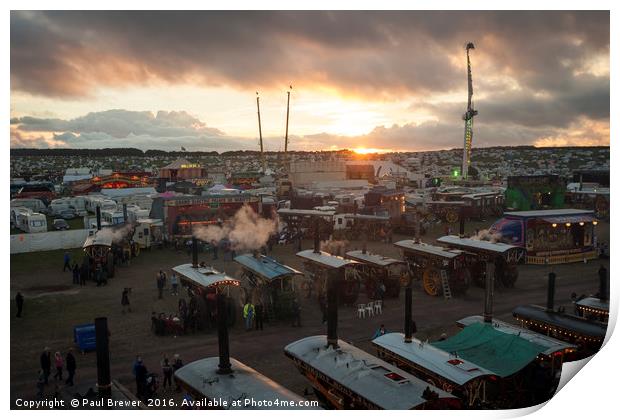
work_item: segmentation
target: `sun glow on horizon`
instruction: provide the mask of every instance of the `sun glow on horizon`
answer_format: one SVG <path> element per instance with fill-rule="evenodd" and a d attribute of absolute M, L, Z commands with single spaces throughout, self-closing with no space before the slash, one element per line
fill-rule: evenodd
<path fill-rule="evenodd" d="M 353 151 L 357 154 L 363 155 L 377 153 L 389 153 L 394 151 L 391 149 L 368 148 L 364 147 L 357 147 L 359 148 L 354 148 Z"/>

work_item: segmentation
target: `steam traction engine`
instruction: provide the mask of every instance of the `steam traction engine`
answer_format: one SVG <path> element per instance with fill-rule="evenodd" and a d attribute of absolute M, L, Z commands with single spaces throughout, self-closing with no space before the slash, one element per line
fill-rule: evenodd
<path fill-rule="evenodd" d="M 424 243 L 417 243 L 413 240 L 404 240 L 395 243 L 396 246 L 402 249 L 404 258 L 409 268 L 410 274 L 414 278 L 421 278 L 423 287 L 426 293 L 432 296 L 443 294 L 445 298 L 451 298 L 452 293 L 457 294 L 465 293 L 471 282 L 471 274 L 469 268 L 476 256 L 465 251 L 448 249 Z"/>
<path fill-rule="evenodd" d="M 384 297 L 389 298 L 398 298 L 400 293 L 401 285 L 405 280 L 407 268 L 404 261 L 369 253 L 363 250 L 354 250 L 346 253 L 347 258 L 363 263 L 365 267 L 364 273 L 366 294 L 369 299 L 373 299 L 377 298 L 376 293 L 378 289 L 379 282 L 382 282 L 386 288 Z"/>
<path fill-rule="evenodd" d="M 495 285 L 512 288 L 518 278 L 518 264 L 524 261 L 525 257 L 525 249 L 521 247 L 505 244 L 499 242 L 495 243 L 488 241 L 465 238 L 451 235 L 439 238 L 437 241 L 442 244 L 464 251 L 471 253 L 476 255 L 476 259 L 472 260 L 472 264 L 470 268 L 472 278 L 475 284 L 480 287 L 484 287 L 485 280 L 487 272 L 493 275 L 495 281 Z"/>
<path fill-rule="evenodd" d="M 87 237 L 83 246 L 83 249 L 88 259 L 88 263 L 87 266 L 90 274 L 94 278 L 98 270 L 102 270 L 100 274 L 105 279 L 114 277 L 115 272 L 114 257 L 112 249 L 113 241 L 113 234 L 107 230 L 100 230 L 93 233 Z"/>

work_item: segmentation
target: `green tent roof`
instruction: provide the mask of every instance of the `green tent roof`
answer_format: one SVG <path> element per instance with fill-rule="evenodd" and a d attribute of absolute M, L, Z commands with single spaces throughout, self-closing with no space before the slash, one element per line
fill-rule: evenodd
<path fill-rule="evenodd" d="M 521 370 L 541 353 L 545 351 L 546 347 L 532 343 L 514 334 L 508 334 L 497 330 L 490 324 L 476 323 L 466 327 L 458 334 L 446 340 L 432 343 L 432 345 L 450 353 L 455 353 L 458 357 L 471 362 L 495 373 L 501 377 L 507 377 Z"/>

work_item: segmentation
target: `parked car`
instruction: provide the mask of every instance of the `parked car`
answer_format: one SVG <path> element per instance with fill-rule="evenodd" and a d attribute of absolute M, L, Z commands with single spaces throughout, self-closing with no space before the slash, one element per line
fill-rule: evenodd
<path fill-rule="evenodd" d="M 67 230 L 71 228 L 65 219 L 54 219 L 53 222 L 53 227 L 57 230 Z"/>

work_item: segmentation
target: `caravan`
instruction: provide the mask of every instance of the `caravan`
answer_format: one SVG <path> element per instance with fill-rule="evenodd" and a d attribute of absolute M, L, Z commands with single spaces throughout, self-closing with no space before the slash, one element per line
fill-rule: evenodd
<path fill-rule="evenodd" d="M 135 230 L 133 238 L 133 241 L 139 245 L 141 249 L 150 248 L 154 245 L 160 245 L 163 241 L 163 222 L 159 219 L 139 219 L 135 225 Z"/>
<path fill-rule="evenodd" d="M 112 226 L 124 223 L 125 219 L 122 211 L 110 210 L 105 210 L 101 212 L 102 217 L 102 221 Z"/>
<path fill-rule="evenodd" d="M 10 208 L 19 207 L 24 207 L 29 209 L 35 212 L 41 212 L 46 210 L 46 205 L 41 200 L 34 198 L 19 198 L 10 200 Z"/>
<path fill-rule="evenodd" d="M 25 232 L 32 233 L 47 232 L 47 220 L 44 214 L 32 212 L 30 209 L 23 209 L 17 213 L 16 218 L 16 227 Z"/>

